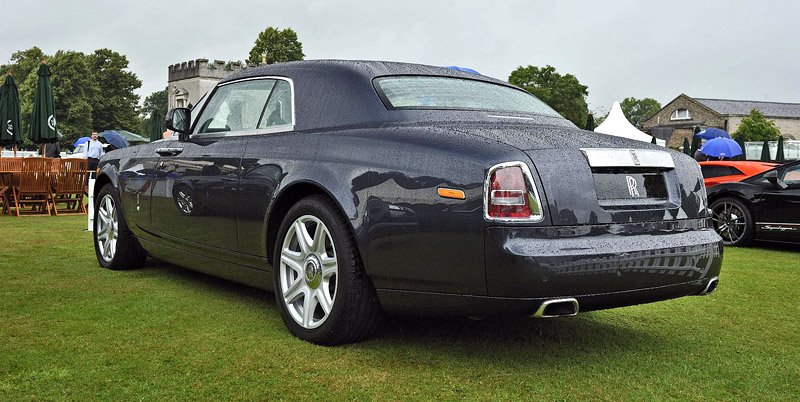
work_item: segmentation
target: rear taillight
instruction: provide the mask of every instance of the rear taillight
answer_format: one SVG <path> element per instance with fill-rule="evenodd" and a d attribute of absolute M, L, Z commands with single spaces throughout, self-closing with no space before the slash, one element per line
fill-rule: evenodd
<path fill-rule="evenodd" d="M 510 162 L 494 166 L 489 171 L 486 184 L 485 204 L 485 217 L 489 220 L 514 221 L 538 221 L 543 218 L 537 193 L 527 166 L 521 162 Z"/>

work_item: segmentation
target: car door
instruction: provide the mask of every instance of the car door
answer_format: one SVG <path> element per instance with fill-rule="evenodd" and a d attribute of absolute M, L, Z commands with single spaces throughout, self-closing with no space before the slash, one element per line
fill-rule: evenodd
<path fill-rule="evenodd" d="M 759 237 L 770 240 L 791 241 L 800 241 L 800 164 L 796 163 L 778 170 L 777 175 L 780 181 L 784 184 L 785 188 L 767 183 L 761 195 L 760 209 L 757 219 L 756 229 Z"/>
<path fill-rule="evenodd" d="M 247 147 L 249 136 L 257 128 L 275 80 L 259 80 L 236 81 L 219 85 L 210 96 L 209 100 L 194 120 L 194 128 L 189 141 L 170 141 L 155 151 L 160 154 L 157 184 L 153 191 L 151 214 L 155 230 L 166 238 L 194 248 L 198 251 L 218 258 L 224 256 L 221 251 L 235 252 L 238 248 L 237 222 L 239 204 L 242 157 Z"/>

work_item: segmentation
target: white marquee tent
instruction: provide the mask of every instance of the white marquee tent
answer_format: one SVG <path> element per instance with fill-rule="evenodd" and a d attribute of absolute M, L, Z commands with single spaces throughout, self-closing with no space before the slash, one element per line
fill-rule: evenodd
<path fill-rule="evenodd" d="M 622 110 L 619 102 L 615 101 L 606 119 L 600 125 L 595 128 L 595 132 L 627 138 L 647 142 L 651 142 L 653 137 L 639 130 L 630 123 L 625 116 Z M 665 140 L 657 139 L 657 145 L 665 146 Z"/>

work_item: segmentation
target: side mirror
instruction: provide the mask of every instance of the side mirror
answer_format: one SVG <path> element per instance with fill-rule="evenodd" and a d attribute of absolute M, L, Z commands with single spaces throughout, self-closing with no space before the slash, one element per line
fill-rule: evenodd
<path fill-rule="evenodd" d="M 782 189 L 786 189 L 788 187 L 786 183 L 779 179 L 778 176 L 777 171 L 773 170 L 764 174 L 763 178 L 765 179 L 775 187 L 778 188 Z"/>
<path fill-rule="evenodd" d="M 190 124 L 191 120 L 191 110 L 187 108 L 176 108 L 169 110 L 165 118 L 165 124 L 167 128 L 176 132 L 179 133 L 179 141 L 188 141 L 189 137 Z"/>

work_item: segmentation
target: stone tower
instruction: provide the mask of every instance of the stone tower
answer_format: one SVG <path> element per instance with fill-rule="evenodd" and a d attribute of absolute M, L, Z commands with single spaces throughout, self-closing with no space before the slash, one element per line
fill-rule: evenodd
<path fill-rule="evenodd" d="M 168 68 L 168 83 L 167 92 L 169 109 L 177 107 L 190 107 L 196 104 L 201 97 L 214 87 L 219 81 L 232 74 L 243 70 L 248 67 L 239 62 L 225 62 L 217 59 L 210 63 L 208 59 L 198 59 L 190 61 L 171 65 Z"/>

